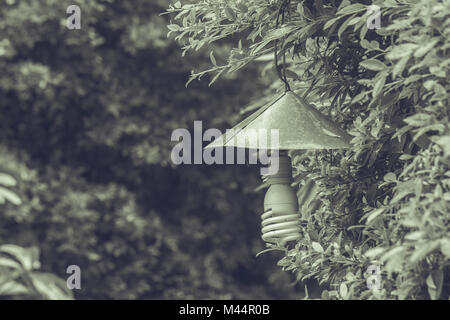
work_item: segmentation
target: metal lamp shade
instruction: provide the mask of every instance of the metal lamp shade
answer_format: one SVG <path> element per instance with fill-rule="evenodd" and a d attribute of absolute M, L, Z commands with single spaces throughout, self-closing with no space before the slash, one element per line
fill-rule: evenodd
<path fill-rule="evenodd" d="M 235 126 L 230 132 L 219 137 L 206 146 L 206 148 L 228 147 L 232 147 L 256 149 L 278 149 L 282 150 L 297 149 L 335 149 L 348 148 L 351 136 L 339 127 L 331 120 L 327 117 L 323 115 L 307 102 L 292 91 L 287 91 L 273 102 L 263 107 Z M 278 130 L 278 145 L 271 145 L 269 138 L 267 144 L 260 146 L 257 141 L 251 139 L 247 139 L 251 132 L 260 132 L 261 129 L 266 130 L 269 137 L 272 129 Z"/>

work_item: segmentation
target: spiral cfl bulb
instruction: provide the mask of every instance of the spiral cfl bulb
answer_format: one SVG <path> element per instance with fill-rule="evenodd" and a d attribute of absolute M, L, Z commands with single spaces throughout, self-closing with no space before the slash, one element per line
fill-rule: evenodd
<path fill-rule="evenodd" d="M 286 155 L 279 155 L 279 169 L 276 174 L 268 176 L 267 182 L 270 185 L 266 193 L 264 200 L 264 212 L 262 215 L 262 238 L 265 242 L 274 244 L 284 247 L 288 242 L 300 239 L 300 216 L 298 210 L 298 200 L 294 188 L 291 187 L 292 179 L 292 168 L 291 159 Z"/>

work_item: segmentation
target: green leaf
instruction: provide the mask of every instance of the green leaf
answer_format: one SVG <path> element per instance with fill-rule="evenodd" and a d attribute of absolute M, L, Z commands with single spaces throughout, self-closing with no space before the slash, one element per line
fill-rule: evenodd
<path fill-rule="evenodd" d="M 399 160 L 407 161 L 413 159 L 414 157 L 413 155 L 407 154 L 402 154 L 399 158 Z"/>
<path fill-rule="evenodd" d="M 4 199 L 16 205 L 20 205 L 22 202 L 20 198 L 13 192 L 5 188 L 1 187 L 0 188 L 0 199 Z"/>
<path fill-rule="evenodd" d="M 327 29 L 339 20 L 342 17 L 338 17 L 334 18 L 330 20 L 327 21 L 324 25 L 323 30 L 326 30 Z"/>
<path fill-rule="evenodd" d="M 382 62 L 376 59 L 369 59 L 364 61 L 363 61 L 359 64 L 363 67 L 369 70 L 376 71 L 380 71 L 386 68 L 386 65 Z"/>
<path fill-rule="evenodd" d="M 421 260 L 430 253 L 436 249 L 439 245 L 439 240 L 436 240 L 432 241 L 427 241 L 423 243 L 419 244 L 417 244 L 415 250 L 412 255 L 411 254 L 410 261 L 411 263 L 415 263 Z"/>
<path fill-rule="evenodd" d="M 416 48 L 417 50 L 418 45 L 417 44 L 409 43 L 405 43 L 407 44 L 402 44 L 398 46 L 393 47 L 386 55 L 386 59 L 387 58 L 391 60 L 397 60 L 409 55 L 411 55 Z"/>
<path fill-rule="evenodd" d="M 440 249 L 441 251 L 446 257 L 450 259 L 450 239 L 448 238 L 444 238 L 440 240 Z"/>
<path fill-rule="evenodd" d="M 306 19 L 312 21 L 313 17 L 311 12 L 306 5 L 304 8 L 302 5 L 302 11 L 301 15 Z"/>
<path fill-rule="evenodd" d="M 11 176 L 7 174 L 1 173 L 0 174 L 0 184 L 4 185 L 5 186 L 12 187 L 16 185 L 16 180 Z"/>
<path fill-rule="evenodd" d="M 176 24 L 171 24 L 166 27 L 171 31 L 174 31 L 175 32 L 180 30 L 182 28 L 178 25 Z"/>
<path fill-rule="evenodd" d="M 0 257 L 0 267 L 4 267 L 16 269 L 20 269 L 22 267 L 21 264 L 14 260 L 9 258 L 4 257 Z"/>
<path fill-rule="evenodd" d="M 312 242 L 311 245 L 312 247 L 316 252 L 323 253 L 324 251 L 323 247 L 317 242 Z"/>
<path fill-rule="evenodd" d="M 387 182 L 393 182 L 397 181 L 396 175 L 394 173 L 390 172 L 388 173 L 384 176 L 383 180 Z"/>
<path fill-rule="evenodd" d="M 340 296 L 345 299 L 347 297 L 348 291 L 347 285 L 343 282 L 344 283 L 341 283 L 339 290 Z"/>
<path fill-rule="evenodd" d="M 366 39 L 361 39 L 360 42 L 361 47 L 365 49 L 370 49 L 370 42 Z"/>
<path fill-rule="evenodd" d="M 410 57 L 410 54 L 408 54 L 400 59 L 395 65 L 392 71 L 393 77 L 394 80 L 398 75 L 401 75 Z"/>
<path fill-rule="evenodd" d="M 299 3 L 297 6 L 297 12 L 300 13 L 301 16 L 304 16 L 304 9 L 302 3 Z"/>
<path fill-rule="evenodd" d="M 350 26 L 354 25 L 360 21 L 361 17 L 354 17 L 349 21 L 348 26 Z"/>
<path fill-rule="evenodd" d="M 297 79 L 299 78 L 297 74 L 294 72 L 288 69 L 286 71 L 285 69 L 286 75 L 286 77 L 293 79 Z"/>
<path fill-rule="evenodd" d="M 450 136 L 448 135 L 444 136 L 442 136 L 436 139 L 435 142 L 437 144 L 442 148 L 444 152 L 444 156 L 446 157 L 450 156 Z"/>
<path fill-rule="evenodd" d="M 366 97 L 367 93 L 366 91 L 363 91 L 360 93 L 352 99 L 352 104 L 356 103 L 362 100 Z"/>
<path fill-rule="evenodd" d="M 346 29 L 348 26 L 348 25 L 350 22 L 354 17 L 355 16 L 352 16 L 346 20 L 339 28 L 338 31 L 338 36 L 340 40 L 342 35 L 342 34 Z"/>
<path fill-rule="evenodd" d="M 416 74 L 411 76 L 407 78 L 406 77 L 404 84 L 407 85 L 411 83 L 415 82 L 423 78 L 423 75 L 420 75 Z"/>
<path fill-rule="evenodd" d="M 41 295 L 47 299 L 52 300 L 73 300 L 72 293 L 68 289 L 65 281 L 52 274 L 46 273 L 40 273 L 36 272 L 31 274 L 31 279 L 34 286 Z"/>
<path fill-rule="evenodd" d="M 404 119 L 403 121 L 412 126 L 421 127 L 426 125 L 432 121 L 433 121 L 434 117 L 432 115 L 424 113 L 418 113 Z"/>
<path fill-rule="evenodd" d="M 270 31 L 265 37 L 263 43 L 265 42 L 269 42 L 273 40 L 280 39 L 288 35 L 289 34 L 293 31 L 299 29 L 294 26 L 286 26 Z"/>
<path fill-rule="evenodd" d="M 368 31 L 367 24 L 363 24 L 363 25 L 360 31 L 360 38 L 362 41 L 365 37 Z"/>
<path fill-rule="evenodd" d="M 16 245 L 10 244 L 6 244 L 1 246 L 0 247 L 0 253 L 6 253 L 12 256 L 19 261 L 24 268 L 26 270 L 31 271 L 34 267 L 34 260 L 35 260 L 38 253 L 36 248 L 24 248 Z"/>
<path fill-rule="evenodd" d="M 428 43 L 423 46 L 419 47 L 414 53 L 414 57 L 417 58 L 423 57 L 429 51 L 440 41 L 437 39 L 435 39 Z"/>
<path fill-rule="evenodd" d="M 417 231 L 409 233 L 405 236 L 405 239 L 413 241 L 416 241 L 421 239 L 424 238 L 425 233 L 421 231 Z"/>
<path fill-rule="evenodd" d="M 372 259 L 374 259 L 384 253 L 385 253 L 386 249 L 387 248 L 381 247 L 374 247 L 376 248 L 372 248 L 366 251 L 364 255 L 369 258 Z"/>
<path fill-rule="evenodd" d="M 229 20 L 234 22 L 237 18 L 236 14 L 230 7 L 226 7 L 225 10 L 225 15 L 228 19 Z"/>
<path fill-rule="evenodd" d="M 437 82 L 434 80 L 428 80 L 424 82 L 423 85 L 425 88 L 426 89 L 430 91 L 433 89 Z"/>
<path fill-rule="evenodd" d="M 209 84 L 209 86 L 213 86 L 211 85 L 216 82 L 216 81 L 222 74 L 225 70 L 226 69 L 223 69 L 219 71 L 212 79 Z"/>
<path fill-rule="evenodd" d="M 0 283 L 0 296 L 11 296 L 18 295 L 27 294 L 31 291 L 28 288 L 16 281 L 11 281 L 4 283 Z"/>
<path fill-rule="evenodd" d="M 246 13 L 248 12 L 248 8 L 243 2 L 239 2 L 237 5 L 237 7 L 241 12 Z"/>
<path fill-rule="evenodd" d="M 379 78 L 375 84 L 372 92 L 373 98 L 374 99 L 381 93 L 386 81 L 387 75 L 387 73 L 385 72 L 381 72 Z"/>
<path fill-rule="evenodd" d="M 440 298 L 442 290 L 443 284 L 444 275 L 442 269 L 438 269 L 429 274 L 426 280 L 427 287 L 429 295 L 431 300 L 437 300 Z"/>
<path fill-rule="evenodd" d="M 384 208 L 382 206 L 381 208 L 371 211 L 367 217 L 367 224 L 368 224 L 379 216 L 384 212 Z"/>
<path fill-rule="evenodd" d="M 338 15 L 346 15 L 355 13 L 359 12 L 364 11 L 366 10 L 366 6 L 362 4 L 354 4 L 344 7 L 337 12 Z"/>
<path fill-rule="evenodd" d="M 373 40 L 369 42 L 369 49 L 372 50 L 379 50 L 379 43 L 375 40 Z"/>
<path fill-rule="evenodd" d="M 213 65 L 217 66 L 217 62 L 214 56 L 214 54 L 212 50 L 210 53 L 210 59 Z"/>
<path fill-rule="evenodd" d="M 321 294 L 322 301 L 323 300 L 329 300 L 330 298 L 329 292 L 327 290 L 323 290 Z"/>
<path fill-rule="evenodd" d="M 406 251 L 405 247 L 401 246 L 396 246 L 398 247 L 394 247 L 387 252 L 382 256 L 380 260 L 383 262 L 389 260 L 393 257 L 399 256 L 403 255 Z"/>

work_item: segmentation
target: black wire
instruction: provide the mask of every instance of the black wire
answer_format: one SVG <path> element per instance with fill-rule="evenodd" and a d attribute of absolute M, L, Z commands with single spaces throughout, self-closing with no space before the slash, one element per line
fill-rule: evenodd
<path fill-rule="evenodd" d="M 275 68 L 278 75 L 281 80 L 283 81 L 283 77 L 282 77 L 280 69 L 278 67 L 278 40 L 279 39 L 275 40 L 274 50 Z M 282 5 L 281 3 L 277 16 L 276 23 L 276 29 L 278 28 L 279 24 L 279 20 L 281 15 Z"/>
<path fill-rule="evenodd" d="M 285 37 L 283 37 L 282 44 L 281 46 L 283 51 L 282 53 L 283 55 L 283 73 L 278 66 L 278 43 L 279 39 L 275 40 L 274 52 L 275 56 L 275 66 L 277 73 L 279 77 L 285 85 L 285 90 L 287 91 L 291 91 L 290 87 L 286 74 L 286 54 L 284 46 L 285 42 Z M 279 26 L 281 16 L 281 23 L 284 24 L 285 22 L 285 14 L 286 8 L 288 8 L 290 4 L 290 0 L 284 0 L 280 5 L 276 21 L 276 28 L 280 27 Z"/>

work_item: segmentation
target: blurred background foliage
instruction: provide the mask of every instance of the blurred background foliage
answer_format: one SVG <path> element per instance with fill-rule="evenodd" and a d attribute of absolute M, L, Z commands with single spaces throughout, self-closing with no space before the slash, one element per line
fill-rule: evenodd
<path fill-rule="evenodd" d="M 82 274 L 81 289 L 73 292 L 76 299 L 174 299 L 197 298 L 242 299 L 299 298 L 300 292 L 289 286 L 292 279 L 280 270 L 270 256 L 254 258 L 263 247 L 259 237 L 259 213 L 262 208 L 262 197 L 252 191 L 258 182 L 258 169 L 241 166 L 214 167 L 185 165 L 175 168 L 170 165 L 171 131 L 177 128 L 191 128 L 194 120 L 204 120 L 204 126 L 224 129 L 235 123 L 239 108 L 258 96 L 259 90 L 268 85 L 259 75 L 257 66 L 224 78 L 210 89 L 205 82 L 194 83 L 186 90 L 185 83 L 193 67 L 203 69 L 210 64 L 209 50 L 200 50 L 195 54 L 182 57 L 179 45 L 167 38 L 168 17 L 159 15 L 169 4 L 163 0 L 146 1 L 82 0 L 75 1 L 45 0 L 24 1 L 9 0 L 0 2 L 0 213 L 0 296 L 6 298 L 72 298 L 72 293 L 65 290 L 66 268 L 70 265 L 80 265 Z M 72 4 L 80 5 L 82 13 L 82 30 L 67 30 L 66 25 L 66 8 Z M 215 44 L 216 56 L 226 55 L 232 46 L 229 39 Z"/>

